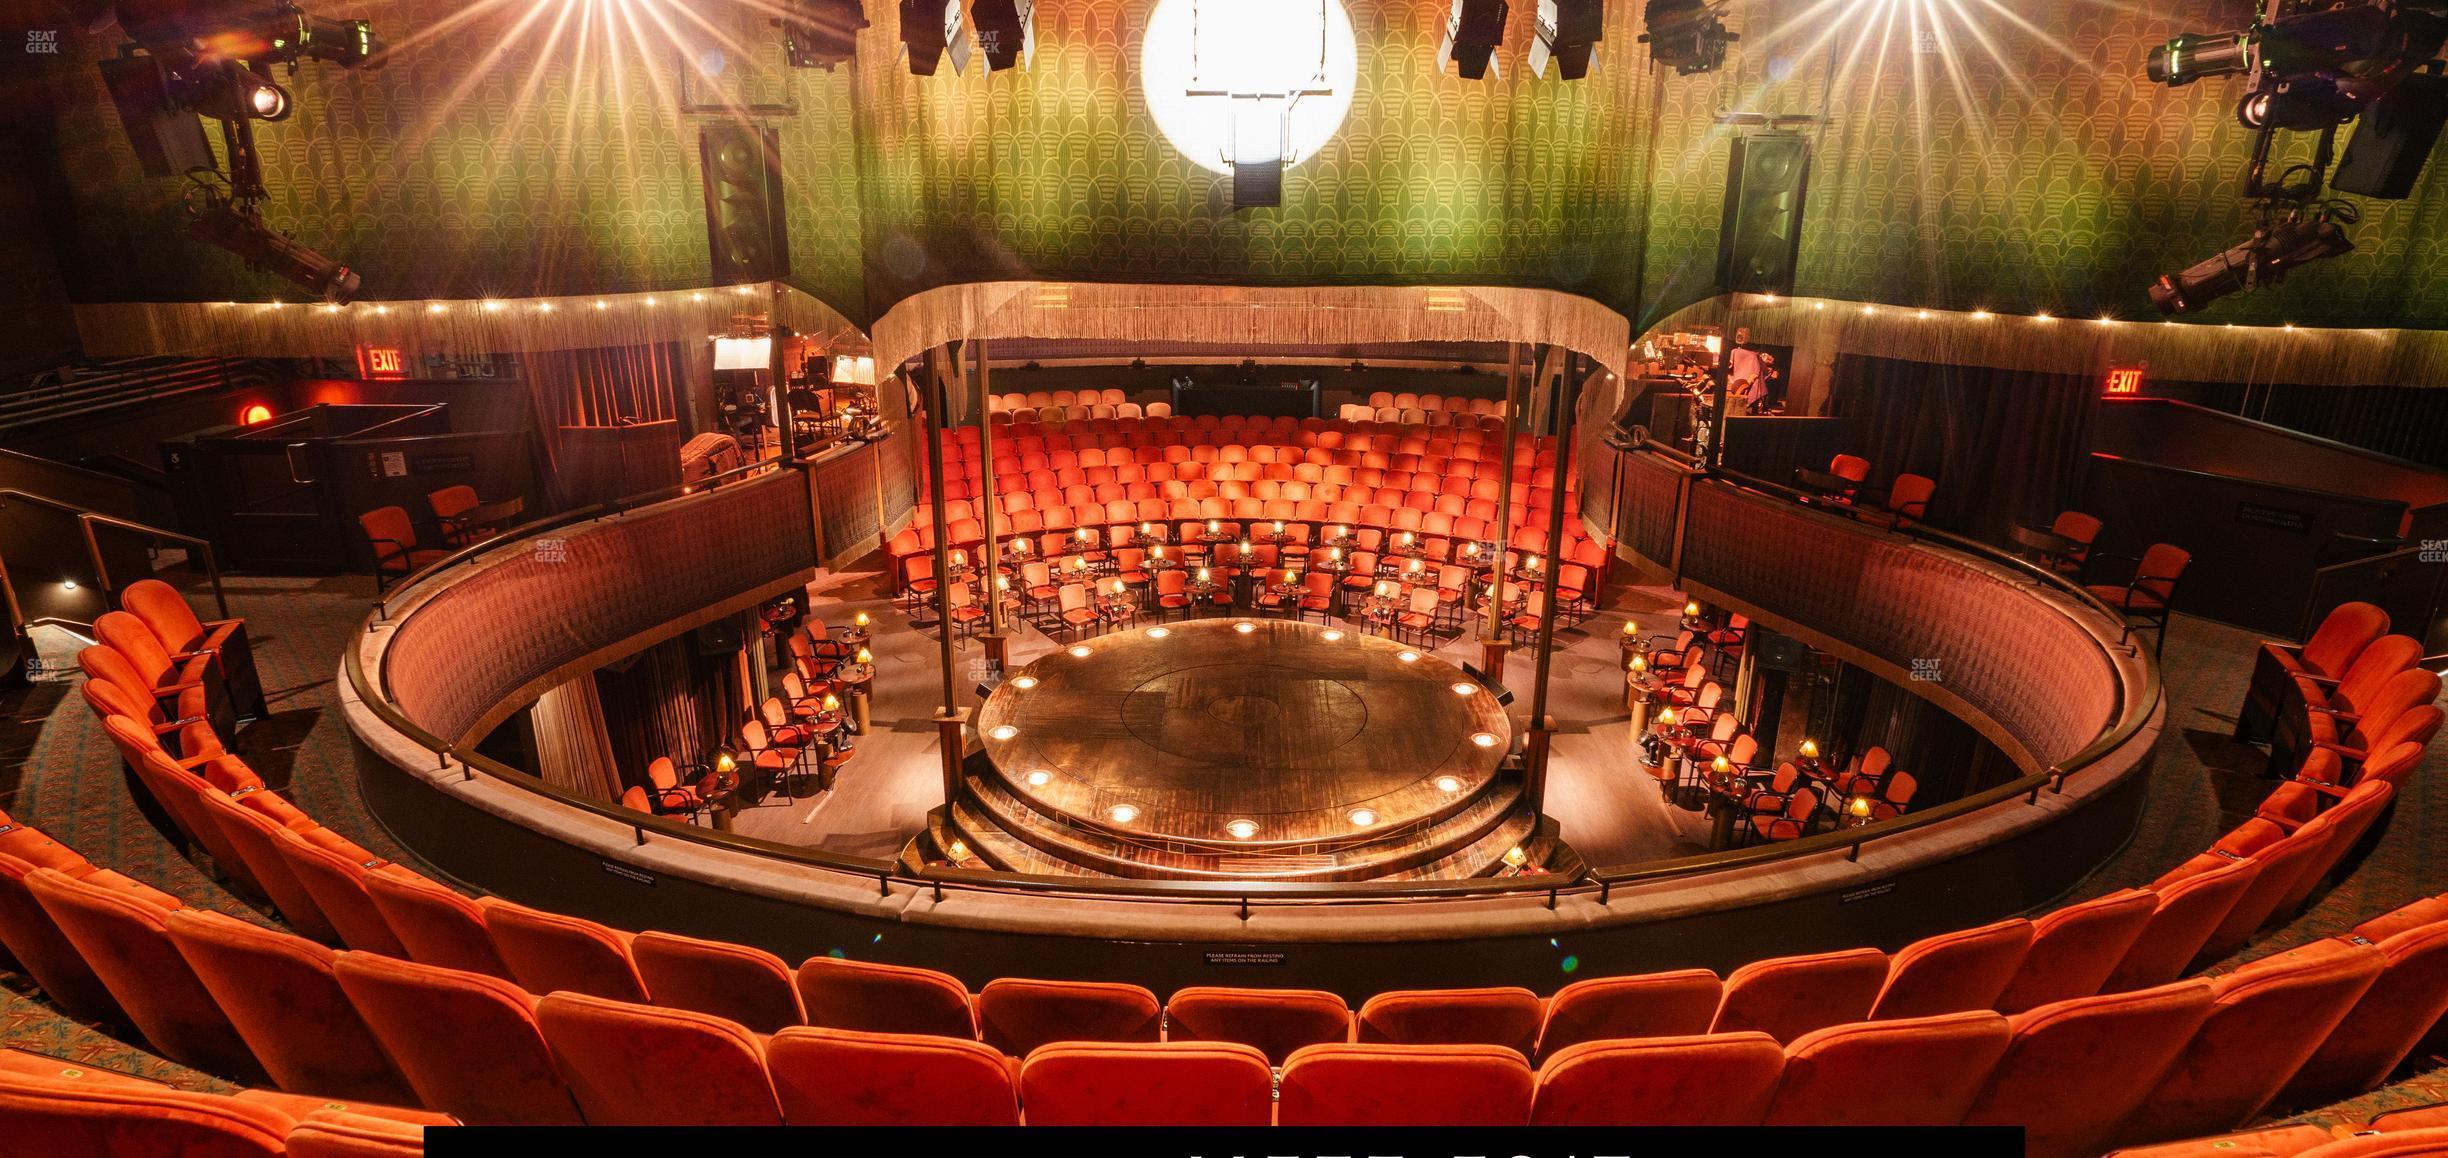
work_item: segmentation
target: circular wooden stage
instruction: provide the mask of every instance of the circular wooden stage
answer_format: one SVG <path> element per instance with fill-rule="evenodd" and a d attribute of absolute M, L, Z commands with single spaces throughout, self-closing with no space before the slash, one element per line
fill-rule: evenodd
<path fill-rule="evenodd" d="M 1155 877 L 1172 875 L 1346 879 L 1391 875 L 1464 876 L 1503 870 L 1506 853 L 1537 835 L 1537 819 L 1522 812 L 1515 779 L 1502 771 L 1513 729 L 1498 696 L 1456 666 L 1412 647 L 1345 628 L 1271 619 L 1206 619 L 1141 628 L 1064 646 L 1013 674 L 982 704 L 976 719 L 985 759 L 972 762 L 966 797 L 947 819 L 969 839 L 941 841 L 945 848 L 1012 871 L 1059 871 Z"/>

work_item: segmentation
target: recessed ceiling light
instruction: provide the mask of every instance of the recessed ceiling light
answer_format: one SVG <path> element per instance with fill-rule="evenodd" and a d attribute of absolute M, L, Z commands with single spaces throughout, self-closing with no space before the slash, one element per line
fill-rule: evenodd
<path fill-rule="evenodd" d="M 1114 822 L 1127 824 L 1137 819 L 1141 812 L 1136 806 L 1129 804 L 1117 804 L 1109 809 L 1108 816 Z"/>
<path fill-rule="evenodd" d="M 1025 777 L 1026 783 L 1031 786 L 1040 787 L 1050 782 L 1052 776 L 1050 772 L 1042 769 L 1029 772 Z"/>
<path fill-rule="evenodd" d="M 1246 840 L 1255 836 L 1258 831 L 1258 825 L 1254 821 L 1246 819 L 1237 819 L 1228 823 L 1225 827 L 1226 832 L 1235 839 Z"/>
<path fill-rule="evenodd" d="M 1378 817 L 1373 810 L 1365 808 L 1357 808 L 1347 814 L 1347 819 L 1356 827 L 1368 827 L 1377 823 Z"/>

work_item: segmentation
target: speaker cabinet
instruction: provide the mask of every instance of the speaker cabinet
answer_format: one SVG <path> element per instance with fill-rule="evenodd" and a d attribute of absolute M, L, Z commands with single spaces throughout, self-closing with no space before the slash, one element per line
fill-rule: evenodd
<path fill-rule="evenodd" d="M 1738 138 L 1732 144 L 1719 248 L 1717 281 L 1720 292 L 1788 295 L 1793 291 L 1810 157 L 1809 139 L 1797 133 L 1773 132 Z"/>
<path fill-rule="evenodd" d="M 701 160 L 714 285 L 775 280 L 788 276 L 789 264 L 779 159 L 778 129 L 733 122 L 707 124 L 701 131 Z"/>
<path fill-rule="evenodd" d="M 2407 76 L 2363 113 L 2335 173 L 2333 184 L 2338 191 L 2383 199 L 2404 199 L 2411 195 L 2448 117 L 2448 76 L 2424 73 Z"/>

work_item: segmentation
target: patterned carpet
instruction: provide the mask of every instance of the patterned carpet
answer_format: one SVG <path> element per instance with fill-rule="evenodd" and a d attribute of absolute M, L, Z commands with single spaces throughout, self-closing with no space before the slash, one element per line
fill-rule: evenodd
<path fill-rule="evenodd" d="M 248 617 L 272 716 L 245 729 L 236 745 L 267 781 L 331 827 L 379 852 L 430 872 L 369 817 L 349 769 L 349 738 L 335 710 L 335 661 L 372 597 L 372 580 L 358 577 L 312 578 L 230 578 L 232 612 Z M 0 694 L 0 807 L 98 861 L 197 905 L 277 928 L 280 919 L 232 895 L 200 871 L 135 808 L 111 747 L 70 684 L 49 683 Z M 2270 784 L 2257 776 L 2262 754 L 2227 738 L 2249 672 L 2256 635 L 2239 629 L 2180 617 L 2165 649 L 2169 716 L 2139 829 L 2130 845 L 2081 884 L 2069 901 L 2151 881 L 2251 813 Z M 2448 889 L 2448 759 L 2436 749 L 2410 780 L 2380 843 L 2345 883 L 2319 898 L 2304 915 L 2238 954 L 2237 962 L 2335 933 L 2415 898 Z M 227 1089 L 229 1084 L 152 1056 L 65 1016 L 32 995 L 26 980 L 0 971 L 0 1043 L 205 1090 Z M 2426 1073 L 2303 1119 L 2323 1123 L 2359 1122 L 2386 1108 L 2448 1101 L 2448 1064 L 2432 1058 Z"/>

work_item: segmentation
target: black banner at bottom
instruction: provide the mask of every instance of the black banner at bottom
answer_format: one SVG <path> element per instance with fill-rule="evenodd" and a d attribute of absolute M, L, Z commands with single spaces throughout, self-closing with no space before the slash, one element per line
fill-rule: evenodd
<path fill-rule="evenodd" d="M 1884 1158 L 1930 1155 L 1951 1158 L 2015 1158 L 2025 1152 L 2021 1128 L 1822 1128 L 1370 1127 L 978 1128 L 551 1128 L 458 1127 L 428 1130 L 425 1149 L 430 1158 L 528 1158 L 542 1146 L 558 1150 L 600 1142 L 643 1144 L 719 1141 L 725 1158 L 764 1154 L 898 1158 L 1006 1158 L 1023 1155 L 1057 1158 L 1636 1158 L 1703 1148 L 1710 1158 L 1789 1157 L 1821 1144 L 1869 1148 Z"/>

